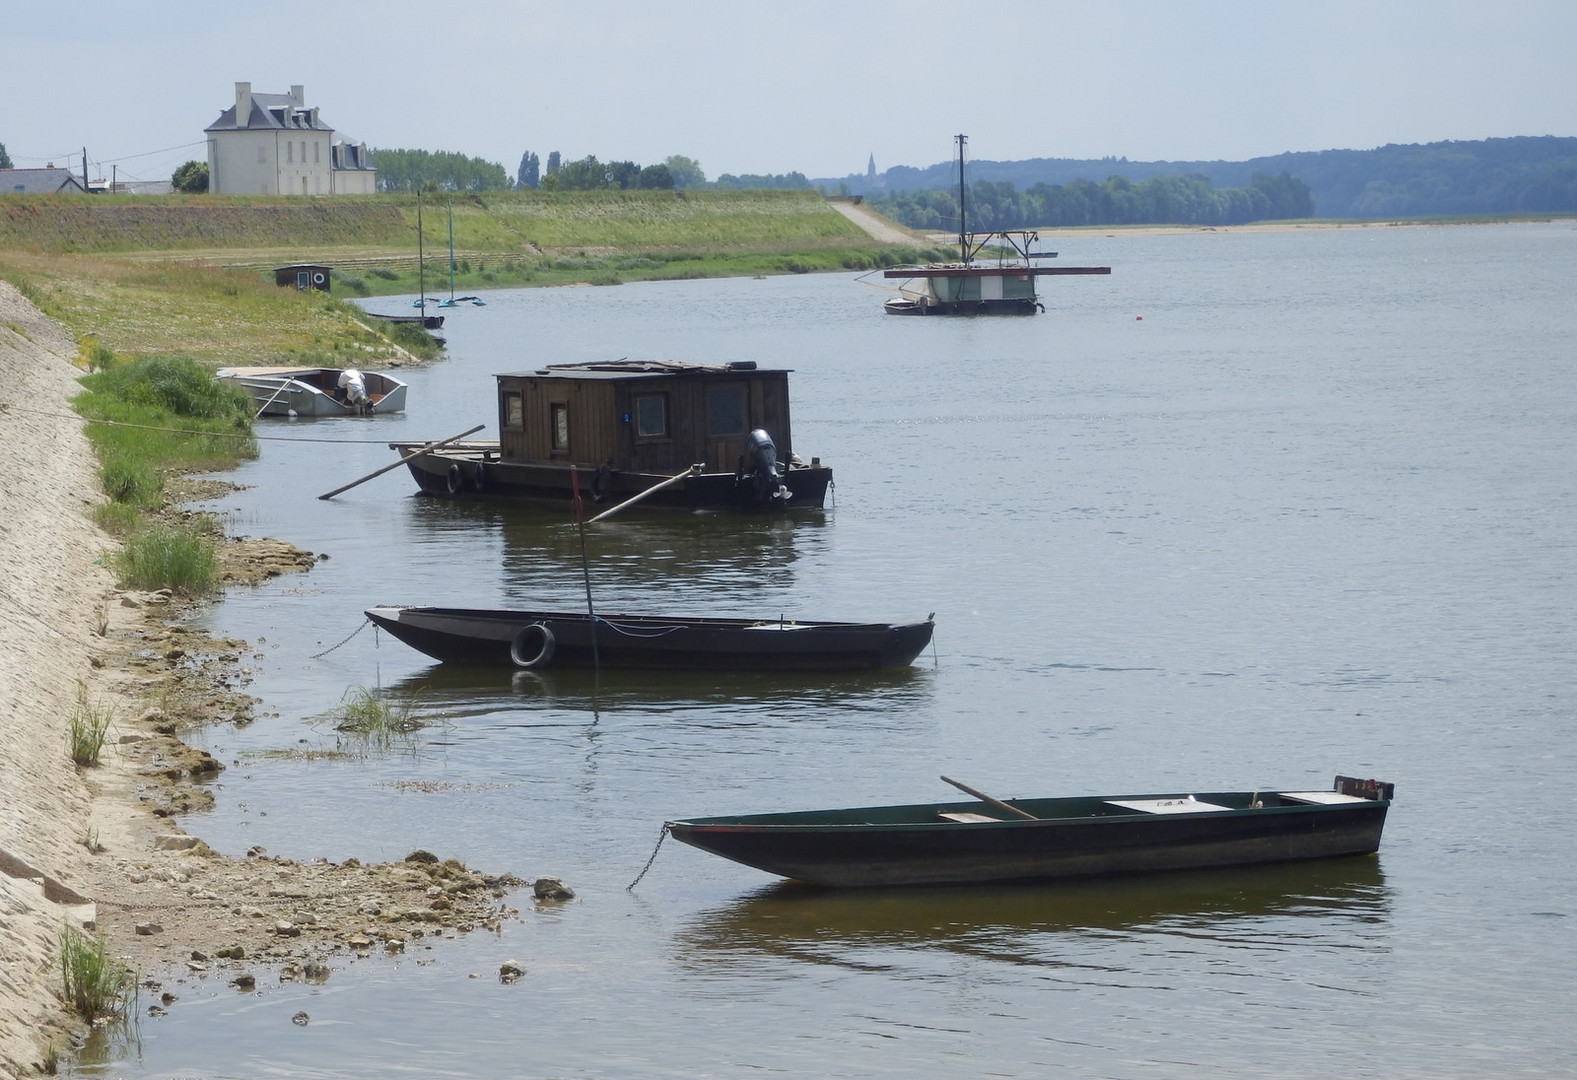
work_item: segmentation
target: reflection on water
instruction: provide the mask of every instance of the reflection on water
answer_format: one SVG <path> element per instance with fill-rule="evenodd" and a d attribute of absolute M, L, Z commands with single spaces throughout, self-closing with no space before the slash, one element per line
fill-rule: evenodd
<path fill-rule="evenodd" d="M 840 714 L 878 712 L 919 705 L 927 699 L 932 686 L 931 674 L 922 666 L 835 674 L 803 673 L 708 672 L 574 669 L 530 671 L 436 663 L 387 687 L 394 698 L 417 696 L 423 709 L 451 716 L 492 716 L 543 707 L 560 712 L 595 712 L 637 708 L 647 713 L 712 712 L 723 705 L 735 709 L 743 716 L 769 709 L 822 716 L 834 705 Z"/>
<path fill-rule="evenodd" d="M 819 510 L 785 516 L 746 517 L 718 514 L 627 515 L 579 528 L 566 513 L 494 502 L 414 498 L 407 521 L 412 547 L 442 553 L 461 535 L 473 552 L 480 541 L 490 557 L 496 552 L 505 604 L 527 607 L 569 603 L 581 610 L 585 605 L 585 579 L 589 571 L 595 604 L 606 611 L 619 604 L 633 604 L 643 613 L 659 609 L 652 601 L 653 589 L 671 589 L 660 610 L 686 613 L 685 591 L 698 590 L 690 606 L 705 605 L 709 613 L 722 610 L 718 605 L 738 604 L 743 614 L 753 616 L 764 592 L 779 596 L 794 586 L 794 567 L 806 551 L 823 543 L 828 517 Z M 884 613 L 816 615 L 796 611 L 800 618 L 854 618 L 884 621 L 899 619 Z M 588 504 L 584 512 L 588 518 L 603 508 Z M 772 615 L 782 603 L 774 598 Z"/>
<path fill-rule="evenodd" d="M 761 955 L 836 966 L 870 961 L 871 954 L 895 950 L 936 950 L 1025 964 L 1065 963 L 1069 949 L 1088 948 L 1092 942 L 1161 935 L 1241 945 L 1259 940 L 1343 948 L 1368 948 L 1385 935 L 1391 904 L 1378 857 L 1368 856 L 1266 867 L 1013 886 L 861 890 L 821 890 L 790 883 L 773 884 L 731 904 L 702 913 L 677 935 L 679 963 L 697 963 L 714 972 L 719 958 L 740 958 L 752 970 Z M 902 966 L 896 956 L 883 962 Z"/>

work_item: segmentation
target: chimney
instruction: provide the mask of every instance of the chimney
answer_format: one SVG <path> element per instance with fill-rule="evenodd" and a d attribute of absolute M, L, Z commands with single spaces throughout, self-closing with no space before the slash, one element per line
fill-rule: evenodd
<path fill-rule="evenodd" d="M 251 82 L 235 82 L 236 108 L 235 123 L 237 127 L 247 127 L 251 109 Z"/>
<path fill-rule="evenodd" d="M 304 85 L 300 84 L 296 84 L 291 86 L 290 96 L 297 106 L 304 106 Z"/>

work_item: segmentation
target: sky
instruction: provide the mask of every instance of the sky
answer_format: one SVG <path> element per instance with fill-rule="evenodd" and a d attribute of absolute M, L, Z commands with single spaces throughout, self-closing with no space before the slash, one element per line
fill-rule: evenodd
<path fill-rule="evenodd" d="M 271 94 L 298 84 L 329 126 L 370 146 L 457 152 L 499 163 L 513 177 L 525 152 L 651 165 L 680 154 L 699 163 L 706 176 L 800 172 L 811 178 L 834 178 L 899 165 L 922 167 L 953 159 L 953 135 L 967 134 L 971 160 L 1119 157 L 1137 161 L 1241 160 L 1280 153 L 1524 135 L 1577 136 L 1577 2 L 1556 0 L 856 0 L 271 0 L 265 4 L 82 0 L 29 6 L 26 16 L 0 21 L 0 140 L 18 167 L 81 166 L 85 149 L 92 178 L 165 179 L 185 160 L 204 160 L 203 132 L 233 100 L 237 80 Z"/>

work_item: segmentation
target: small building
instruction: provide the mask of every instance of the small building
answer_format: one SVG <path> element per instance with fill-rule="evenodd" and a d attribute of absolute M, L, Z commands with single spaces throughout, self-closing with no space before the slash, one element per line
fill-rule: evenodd
<path fill-rule="evenodd" d="M 253 93 L 250 82 L 235 83 L 235 101 L 205 131 L 208 144 L 209 192 L 217 194 L 254 194 L 324 196 L 340 194 L 373 194 L 376 190 L 376 176 L 366 144 L 345 137 L 322 120 L 318 108 L 305 105 L 304 85 L 292 85 L 289 94 Z"/>
<path fill-rule="evenodd" d="M 292 286 L 299 290 L 313 289 L 327 292 L 331 290 L 331 267 L 322 265 L 298 264 L 274 269 L 277 286 L 283 287 Z"/>
<path fill-rule="evenodd" d="M 52 164 L 42 169 L 0 169 L 0 194 L 31 194 L 86 193 L 87 189 L 81 178 L 66 169 L 58 168 Z"/>

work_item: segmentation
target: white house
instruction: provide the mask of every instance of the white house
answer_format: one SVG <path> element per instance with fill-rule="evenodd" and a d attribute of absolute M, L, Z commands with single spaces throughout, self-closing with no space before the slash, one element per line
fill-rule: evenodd
<path fill-rule="evenodd" d="M 292 85 L 289 95 L 253 93 L 249 82 L 235 83 L 235 103 L 207 128 L 209 192 L 224 194 L 271 194 L 316 196 L 375 193 L 375 174 L 366 143 L 349 140 L 321 121 L 318 108 L 305 106 L 303 85 Z"/>

